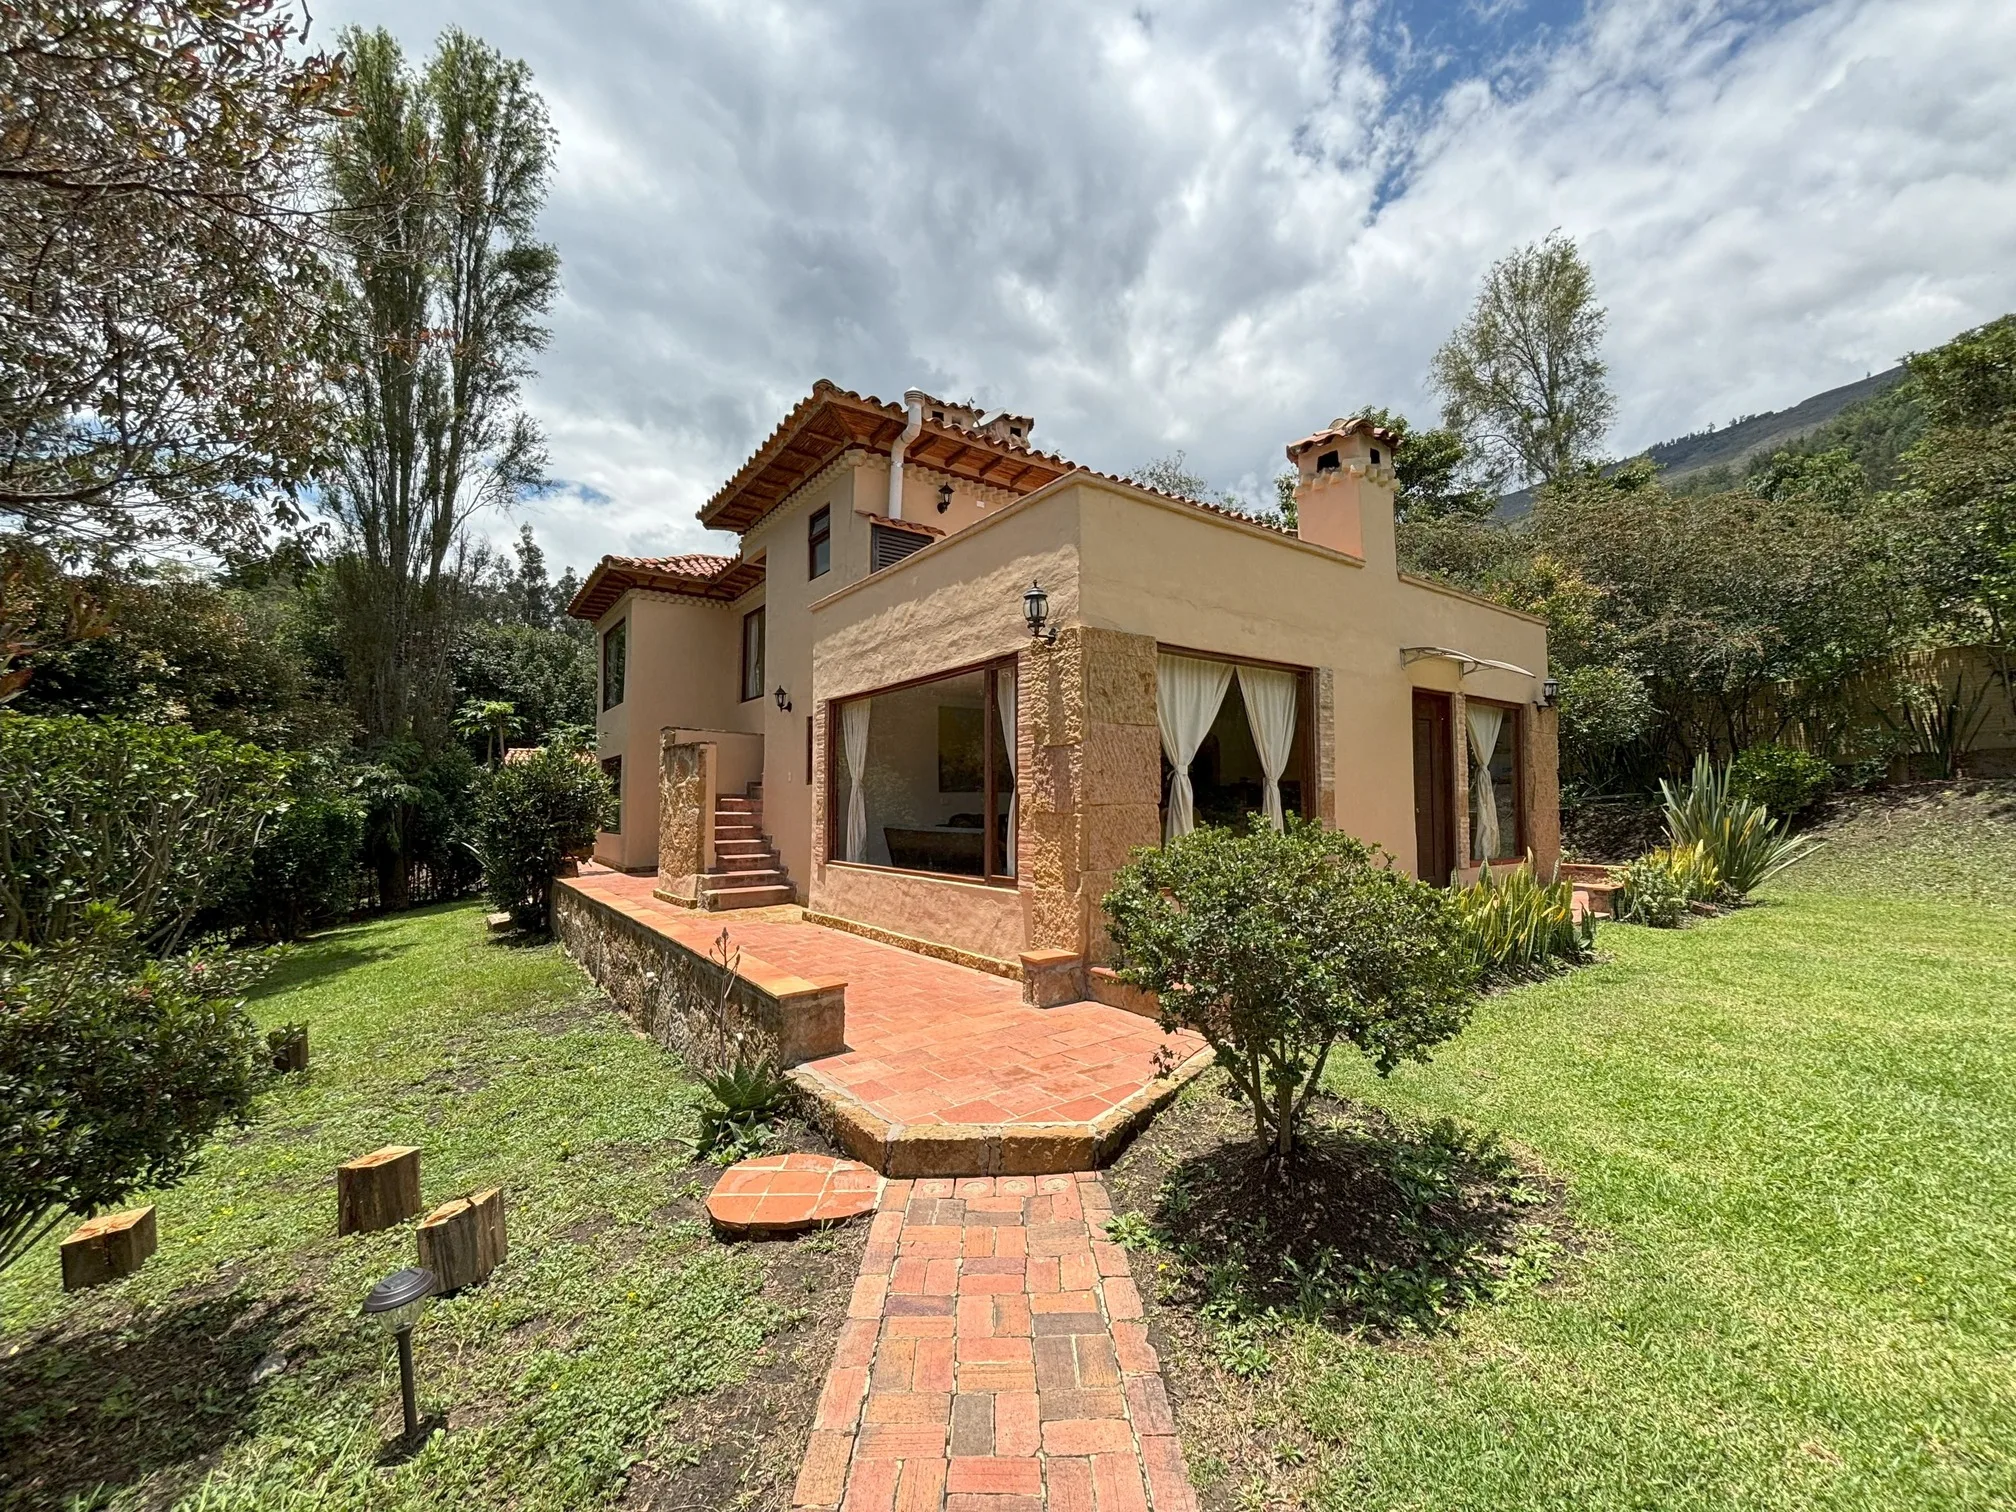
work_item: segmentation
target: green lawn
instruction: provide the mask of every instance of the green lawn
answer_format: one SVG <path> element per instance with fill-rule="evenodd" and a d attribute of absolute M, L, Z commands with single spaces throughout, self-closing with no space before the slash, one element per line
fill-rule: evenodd
<path fill-rule="evenodd" d="M 1856 829 L 1837 853 L 1791 874 L 1761 905 L 1684 932 L 1605 926 L 1606 963 L 1489 1000 L 1469 1031 L 1428 1067 L 1407 1067 L 1385 1083 L 1350 1067 L 1336 1089 L 1407 1115 L 1445 1115 L 1496 1130 L 1565 1182 L 1583 1251 L 1563 1262 L 1557 1282 L 1469 1312 L 1453 1331 L 1423 1343 L 1372 1345 L 1306 1330 L 1286 1353 L 1273 1400 L 1324 1448 L 1320 1504 L 1340 1508 L 1976 1508 L 2016 1506 L 2016 910 L 1979 901 L 1991 865 L 1958 865 L 1952 890 Z M 1980 846 L 1919 838 L 1920 859 L 1980 858 Z M 2015 849 L 2006 820 L 1982 833 L 2004 854 Z"/>
<path fill-rule="evenodd" d="M 751 1487 L 774 1502 L 778 1474 L 786 1487 L 803 1435 L 791 1444 L 767 1444 L 775 1424 L 800 1410 L 794 1403 L 802 1368 L 778 1369 L 801 1339 L 824 1366 L 812 1313 L 836 1287 L 844 1298 L 849 1239 L 731 1249 L 713 1241 L 696 1206 L 711 1171 L 691 1169 L 692 1086 L 662 1052 L 631 1034 L 554 947 L 529 948 L 490 943 L 476 906 L 445 907 L 333 932 L 297 951 L 254 1004 L 263 1023 L 310 1023 L 313 1066 L 265 1101 L 256 1124 L 214 1144 L 202 1172 L 159 1202 L 160 1251 L 135 1278 L 67 1300 L 57 1285 L 54 1239 L 0 1278 L 0 1506 L 307 1508 L 582 1507 L 621 1491 L 635 1460 L 639 1482 L 693 1481 L 685 1496 L 697 1506 L 733 1505 Z M 404 1463 L 379 1464 L 397 1429 L 397 1379 L 388 1342 L 361 1326 L 356 1311 L 372 1281 L 415 1258 L 410 1224 L 377 1235 L 336 1239 L 333 1166 L 388 1142 L 423 1146 L 423 1197 L 428 1206 L 477 1186 L 501 1183 L 508 1193 L 511 1257 L 489 1284 L 437 1305 L 417 1331 L 424 1411 L 447 1409 L 450 1429 Z M 786 1374 L 794 1402 L 783 1408 L 757 1400 Z M 285 1368 L 253 1386 L 261 1361 Z"/>

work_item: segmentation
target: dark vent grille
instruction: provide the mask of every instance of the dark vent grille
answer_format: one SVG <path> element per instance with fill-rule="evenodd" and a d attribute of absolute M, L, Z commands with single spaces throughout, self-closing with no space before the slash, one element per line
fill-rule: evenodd
<path fill-rule="evenodd" d="M 931 537 L 925 535 L 875 524 L 871 529 L 871 570 L 879 570 L 897 563 L 931 543 Z"/>

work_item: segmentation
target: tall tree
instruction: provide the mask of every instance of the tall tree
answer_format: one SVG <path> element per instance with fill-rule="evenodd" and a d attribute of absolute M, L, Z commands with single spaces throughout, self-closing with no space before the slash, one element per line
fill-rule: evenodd
<path fill-rule="evenodd" d="M 456 577 L 453 558 L 463 525 L 476 510 L 512 500 L 541 481 L 545 455 L 537 429 L 518 403 L 530 356 L 546 344 L 545 316 L 558 285 L 558 255 L 534 236 L 551 169 L 552 129 L 526 66 L 451 28 L 422 72 L 415 73 L 388 32 L 350 30 L 342 38 L 353 65 L 348 117 L 331 137 L 327 171 L 347 248 L 343 272 L 345 352 L 335 390 L 344 420 L 325 490 L 346 548 L 335 563 L 335 595 L 353 701 L 368 737 L 440 741 L 448 734 Z"/>
<path fill-rule="evenodd" d="M 1558 480 L 1595 453 L 1614 416 L 1615 402 L 1599 351 L 1607 317 L 1596 301 L 1592 273 L 1573 241 L 1558 232 L 1507 255 L 1490 269 L 1469 316 L 1434 356 L 1430 378 L 1444 401 L 1444 425 L 1462 436 L 1495 491 L 1508 483 L 1529 484 Z"/>
<path fill-rule="evenodd" d="M 101 544 L 172 534 L 217 547 L 247 541 L 272 514 L 293 515 L 291 488 L 304 474 L 324 433 L 314 357 L 324 309 L 316 219 L 306 198 L 316 133 L 328 120 L 338 76 L 337 59 L 302 53 L 307 13 L 284 0 L 11 0 L 0 7 L 0 519 L 37 538 L 83 535 Z"/>

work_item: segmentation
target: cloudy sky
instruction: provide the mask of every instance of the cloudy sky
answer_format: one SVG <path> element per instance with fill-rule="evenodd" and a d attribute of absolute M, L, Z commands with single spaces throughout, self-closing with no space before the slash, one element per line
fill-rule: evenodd
<path fill-rule="evenodd" d="M 1407 0 L 809 4 L 802 0 L 320 0 L 317 28 L 386 24 L 417 54 L 454 23 L 529 61 L 558 131 L 558 164 L 544 227 L 563 257 L 564 292 L 530 403 L 546 429 L 560 491 L 488 526 L 501 537 L 529 519 L 557 561 L 586 567 L 603 553 L 724 548 L 693 512 L 818 377 L 891 398 L 909 385 L 1035 414 L 1038 444 L 1118 472 L 1179 448 L 1216 486 L 1261 495 L 1290 438 L 1368 402 L 1433 420 L 1424 369 L 1495 257 L 1558 226 L 1584 246 L 1611 318 L 1606 349 L 1620 401 L 1613 452 L 1801 399 L 2016 306 L 2016 5 L 2009 0 Z"/>

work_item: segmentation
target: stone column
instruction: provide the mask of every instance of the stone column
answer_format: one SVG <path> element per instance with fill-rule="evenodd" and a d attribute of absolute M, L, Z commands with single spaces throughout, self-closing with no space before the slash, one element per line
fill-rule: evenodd
<path fill-rule="evenodd" d="M 1553 876 L 1560 859 L 1561 841 L 1558 735 L 1558 710 L 1522 705 L 1521 718 L 1525 756 L 1523 801 L 1527 843 L 1533 854 L 1536 875 L 1543 881 Z"/>
<path fill-rule="evenodd" d="M 658 879 L 655 893 L 668 901 L 698 906 L 698 878 L 711 870 L 714 863 L 713 824 L 716 794 L 716 746 L 712 742 L 680 742 L 673 730 L 661 734 Z"/>

